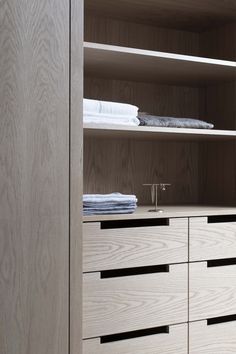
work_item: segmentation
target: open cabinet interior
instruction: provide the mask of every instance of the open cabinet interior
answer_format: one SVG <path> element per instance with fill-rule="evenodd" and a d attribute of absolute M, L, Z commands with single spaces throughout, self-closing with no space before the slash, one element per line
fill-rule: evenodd
<path fill-rule="evenodd" d="M 109 1 L 86 0 L 85 5 L 85 29 L 84 38 L 85 62 L 84 97 L 94 99 L 128 103 L 138 106 L 140 111 L 156 115 L 199 119 L 215 124 L 212 131 L 201 130 L 145 129 L 141 127 L 134 129 L 119 129 L 98 126 L 94 127 L 84 126 L 84 193 L 105 193 L 118 192 L 137 195 L 139 206 L 151 205 L 150 190 L 142 185 L 146 183 L 171 183 L 170 187 L 159 196 L 159 204 L 178 206 L 184 205 L 234 207 L 236 198 L 236 161 L 235 157 L 236 121 L 236 4 L 234 0 L 226 2 L 212 0 L 190 1 L 163 0 L 153 1 L 124 0 L 116 2 L 111 6 Z"/>

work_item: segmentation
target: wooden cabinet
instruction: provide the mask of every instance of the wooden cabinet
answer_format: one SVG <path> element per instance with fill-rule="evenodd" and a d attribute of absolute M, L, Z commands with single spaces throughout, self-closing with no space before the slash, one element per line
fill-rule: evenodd
<path fill-rule="evenodd" d="M 206 321 L 199 321 L 189 324 L 189 354 L 231 354 L 236 352 L 236 335 L 235 337 L 236 329 L 236 322 L 231 320 L 228 323 L 227 320 L 223 319 L 222 322 L 210 324 Z"/>
<path fill-rule="evenodd" d="M 134 354 L 138 353 L 143 354 L 188 354 L 188 329 L 187 324 L 183 324 L 179 325 L 168 326 L 166 333 L 165 328 L 163 329 L 164 333 L 161 332 L 157 334 L 147 335 L 139 337 L 135 337 L 131 339 L 108 341 L 104 343 L 98 338 L 86 340 L 83 341 L 83 354 Z"/>
<path fill-rule="evenodd" d="M 155 273 L 137 275 L 119 276 L 113 273 L 113 277 L 106 278 L 106 274 L 92 273 L 84 274 L 83 309 L 84 322 L 83 338 L 99 337 L 103 335 L 125 332 L 171 324 L 187 322 L 187 305 L 188 307 L 187 291 L 188 277 L 186 264 L 180 264 L 178 265 L 172 265 L 159 270 Z"/>
<path fill-rule="evenodd" d="M 83 245 L 83 265 L 84 272 L 99 271 L 109 269 L 114 269 L 134 267 L 140 267 L 162 264 L 167 264 L 183 262 L 187 262 L 188 258 L 188 222 L 187 218 L 181 218 L 179 219 L 168 219 L 146 220 L 148 226 L 144 226 L 145 220 L 137 220 L 135 224 L 130 221 L 121 223 L 118 221 L 112 224 L 104 222 L 84 223 L 83 232 L 84 230 Z"/>
<path fill-rule="evenodd" d="M 197 261 L 214 259 L 235 258 L 236 256 L 236 215 L 228 215 L 220 216 L 200 217 L 192 218 L 190 219 L 189 230 L 189 257 L 190 261 Z"/>

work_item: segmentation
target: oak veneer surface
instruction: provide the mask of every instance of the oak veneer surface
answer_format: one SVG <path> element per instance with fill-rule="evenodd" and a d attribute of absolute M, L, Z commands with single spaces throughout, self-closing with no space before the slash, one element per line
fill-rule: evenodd
<path fill-rule="evenodd" d="M 83 114 L 82 110 L 83 88 L 83 0 L 71 0 L 71 72 L 70 123 L 70 310 L 70 354 L 78 354 L 82 353 L 82 205 L 83 183 L 83 136 L 82 132 L 83 126 Z"/>
<path fill-rule="evenodd" d="M 102 0 L 98 2 L 95 0 L 86 0 L 86 9 L 88 12 L 124 19 L 147 23 L 157 24 L 161 26 L 197 31 L 205 30 L 214 27 L 235 21 L 236 17 L 236 5 L 234 0 L 223 1 L 219 0 L 144 0 L 123 0 L 115 2 L 111 8 L 109 0 Z"/>
<path fill-rule="evenodd" d="M 108 269 L 135 267 L 139 267 L 162 264 L 188 262 L 188 219 L 169 219 L 169 225 L 164 226 L 140 227 L 109 229 L 101 229 L 101 223 L 84 223 L 83 231 L 83 268 L 84 272 L 97 271 Z"/>
<path fill-rule="evenodd" d="M 169 266 L 169 272 L 117 277 L 111 278 L 99 278 L 99 273 L 84 273 L 83 291 L 84 295 L 83 300 L 83 332 L 84 338 L 89 338 L 118 333 L 173 324 L 183 323 L 187 321 L 187 281 L 188 275 L 187 264 L 179 264 Z"/>
<path fill-rule="evenodd" d="M 85 21 L 84 38 L 86 42 L 90 42 L 137 48 L 158 51 L 198 56 L 200 53 L 199 34 L 197 33 L 172 29 L 162 28 L 148 24 L 143 24 L 127 21 L 120 19 L 118 20 L 110 17 L 92 16 L 86 14 Z"/>
<path fill-rule="evenodd" d="M 69 2 L 62 0 L 20 1 L 1 1 L 0 10 L 0 145 L 0 354 L 68 354 L 68 285 L 69 245 L 68 240 L 69 218 L 69 169 L 69 117 Z"/>
<path fill-rule="evenodd" d="M 154 207 L 146 205 L 147 206 L 139 206 L 133 214 L 128 214 L 106 215 L 98 215 L 84 216 L 83 218 L 84 222 L 94 222 L 114 220 L 142 219 L 157 218 L 172 218 L 183 217 L 181 218 L 190 217 L 197 217 L 213 215 L 236 215 L 236 209 L 234 206 L 220 205 L 217 206 L 215 205 L 159 205 L 160 208 L 163 209 L 163 213 L 155 213 L 148 211 Z"/>
<path fill-rule="evenodd" d="M 170 204 L 190 204 L 199 202 L 198 179 L 198 150 L 199 148 L 197 143 L 177 143 L 169 142 L 126 140 L 118 139 L 102 139 L 86 138 L 84 142 L 84 193 L 110 193 L 116 191 L 123 193 L 136 194 L 139 200 L 139 205 L 149 205 L 151 201 L 150 193 L 150 189 L 143 186 L 143 183 L 151 183 L 154 181 L 159 181 L 173 184 L 168 190 L 160 195 L 159 203 Z"/>
<path fill-rule="evenodd" d="M 236 321 L 230 322 L 220 323 L 212 325 L 207 325 L 207 321 L 198 321 L 200 322 L 190 323 L 189 326 L 189 353 L 192 354 L 231 354 L 236 352 L 236 339 L 235 335 L 236 331 Z"/>
<path fill-rule="evenodd" d="M 222 316 L 233 315 L 236 313 L 236 279 L 235 275 L 236 269 L 236 265 L 230 265 L 211 267 L 207 267 L 207 262 L 199 262 L 195 263 L 190 263 L 189 268 L 189 320 L 192 321 Z"/>
<path fill-rule="evenodd" d="M 191 218 L 189 222 L 189 257 L 190 261 L 196 261 L 213 259 L 228 258 L 236 258 L 236 222 L 212 223 L 207 223 L 207 217 L 200 217 L 198 218 Z"/>
<path fill-rule="evenodd" d="M 169 333 L 160 333 L 160 334 L 125 340 L 109 343 L 105 343 L 101 344 L 98 338 L 83 341 L 83 354 L 144 354 L 187 354 L 187 324 L 180 325 L 174 325 L 169 327 Z"/>
<path fill-rule="evenodd" d="M 197 85 L 215 84 L 218 82 L 224 82 L 231 81 L 236 79 L 236 63 L 233 61 L 225 61 L 213 59 L 175 54 L 131 48 L 95 43 L 85 42 L 84 47 L 84 61 L 85 75 L 106 78 L 119 79 L 123 80 L 128 79 L 136 81 L 151 82 L 155 82 L 165 84 L 173 84 L 188 85 L 192 86 Z"/>

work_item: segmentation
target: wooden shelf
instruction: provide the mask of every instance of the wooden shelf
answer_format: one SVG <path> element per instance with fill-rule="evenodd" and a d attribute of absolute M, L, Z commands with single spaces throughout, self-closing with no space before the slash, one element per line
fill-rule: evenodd
<path fill-rule="evenodd" d="M 156 82 L 166 84 L 175 84 L 192 86 L 199 85 L 203 86 L 220 82 L 232 81 L 236 79 L 236 62 L 199 57 L 175 54 L 146 50 L 123 47 L 86 42 L 84 44 L 84 57 L 85 75 L 99 77 L 130 80 L 148 82 Z"/>
<path fill-rule="evenodd" d="M 195 205 L 193 206 L 159 206 L 163 209 L 163 213 L 156 213 L 147 211 L 153 207 L 147 206 L 139 206 L 135 212 L 136 213 L 130 214 L 102 215 L 84 216 L 83 219 L 84 222 L 91 222 L 111 220 L 119 220 L 136 219 L 159 218 L 182 217 L 195 217 L 199 216 L 222 215 L 236 215 L 236 207 L 231 206 L 207 206 Z"/>
<path fill-rule="evenodd" d="M 177 128 L 148 127 L 140 126 L 130 126 L 128 127 L 124 126 L 89 124 L 84 124 L 84 136 L 87 137 L 126 138 L 145 139 L 181 140 L 206 140 L 232 140 L 236 138 L 236 131 L 215 130 L 203 129 Z"/>

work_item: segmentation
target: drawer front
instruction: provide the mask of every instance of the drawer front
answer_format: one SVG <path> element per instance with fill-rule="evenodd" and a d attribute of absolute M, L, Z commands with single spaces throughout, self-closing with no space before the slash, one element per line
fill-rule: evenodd
<path fill-rule="evenodd" d="M 214 266 L 216 267 L 208 266 L 208 262 L 200 262 L 200 263 L 189 264 L 189 315 L 190 321 L 221 316 L 231 315 L 236 313 L 236 265 Z"/>
<path fill-rule="evenodd" d="M 187 281 L 188 272 L 186 264 L 169 266 L 169 272 L 163 272 L 130 276 L 123 276 L 108 278 L 101 278 L 102 273 L 92 273 L 84 274 L 83 293 L 83 312 L 84 316 L 83 327 L 83 338 L 97 337 L 111 334 L 131 331 L 160 326 L 187 322 Z"/>
<path fill-rule="evenodd" d="M 126 227 L 102 229 L 103 226 L 107 227 L 110 224 L 94 223 L 84 223 L 83 252 L 83 266 L 84 272 L 99 271 L 109 269 L 123 268 L 144 266 L 160 264 L 166 264 L 184 262 L 188 262 L 188 220 L 184 218 L 182 219 L 167 219 L 168 225 L 137 227 Z"/>
<path fill-rule="evenodd" d="M 236 321 L 220 323 L 212 325 L 208 325 L 206 321 L 199 321 L 201 322 L 189 323 L 189 354 L 229 354 L 236 353 Z"/>
<path fill-rule="evenodd" d="M 83 354 L 145 354 L 187 354 L 187 333 L 188 331 L 187 324 L 183 324 L 181 325 L 174 325 L 169 327 L 169 333 L 162 333 L 144 336 L 130 339 L 120 340 L 103 343 L 102 344 L 100 338 L 90 339 L 83 341 Z"/>
<path fill-rule="evenodd" d="M 221 222 L 222 217 L 208 217 L 190 218 L 190 261 L 196 261 L 214 259 L 227 258 L 231 258 L 236 257 L 236 222 L 230 222 L 232 220 L 232 216 L 224 216 L 225 221 L 229 220 L 229 222 L 225 222 Z"/>

